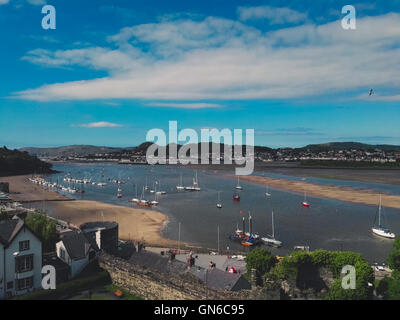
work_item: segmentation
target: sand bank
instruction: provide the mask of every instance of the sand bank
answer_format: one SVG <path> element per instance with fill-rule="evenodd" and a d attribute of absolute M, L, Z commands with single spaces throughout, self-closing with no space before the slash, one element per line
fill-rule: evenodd
<path fill-rule="evenodd" d="M 44 188 L 29 181 L 30 175 L 20 175 L 18 176 L 0 177 L 0 182 L 8 182 L 10 191 L 10 198 L 15 201 L 22 202 L 47 201 L 53 201 L 70 200 L 70 199 L 51 190 L 45 190 Z"/>
<path fill-rule="evenodd" d="M 373 205 L 377 205 L 379 202 L 379 192 L 372 190 L 363 190 L 347 187 L 343 187 L 328 185 L 323 185 L 315 184 L 303 181 L 294 181 L 258 176 L 241 176 L 241 180 L 247 181 L 258 184 L 282 190 L 294 192 L 303 194 L 305 192 L 310 196 L 333 199 L 344 201 Z M 400 196 L 394 195 L 382 194 L 382 201 L 384 206 L 394 208 L 400 209 Z M 236 178 L 236 175 L 224 175 L 229 177 Z"/>
<path fill-rule="evenodd" d="M 168 247 L 177 246 L 177 242 L 172 240 L 166 239 L 162 237 L 161 232 L 164 225 L 167 221 L 167 216 L 159 212 L 155 211 L 137 208 L 132 208 L 102 203 L 95 201 L 77 200 L 75 201 L 56 201 L 47 203 L 48 213 L 52 216 L 71 223 L 78 226 L 86 222 L 95 221 L 116 221 L 119 225 L 119 238 L 126 240 L 143 240 L 147 245 L 164 246 Z"/>

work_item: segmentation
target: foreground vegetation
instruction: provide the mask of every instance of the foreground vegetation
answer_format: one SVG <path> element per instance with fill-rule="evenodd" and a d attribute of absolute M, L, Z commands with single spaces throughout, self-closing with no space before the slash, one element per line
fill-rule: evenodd
<path fill-rule="evenodd" d="M 102 270 L 97 272 L 90 275 L 82 275 L 75 279 L 64 283 L 58 284 L 56 290 L 40 290 L 21 296 L 13 298 L 19 300 L 48 300 L 67 299 L 75 295 L 81 291 L 91 289 L 100 286 L 110 285 L 111 281 L 108 272 Z"/>
<path fill-rule="evenodd" d="M 368 263 L 360 254 L 349 252 L 318 250 L 312 252 L 296 251 L 292 252 L 289 256 L 284 257 L 279 261 L 265 249 L 259 248 L 249 253 L 246 259 L 248 270 L 255 269 L 260 280 L 260 276 L 264 281 L 287 281 L 297 288 L 301 292 L 306 292 L 312 289 L 316 294 L 318 298 L 337 300 L 350 300 L 371 299 L 373 294 L 373 288 L 369 285 L 374 283 L 374 273 L 371 267 Z M 351 265 L 355 267 L 356 273 L 356 289 L 352 290 L 346 290 L 342 288 L 341 269 L 347 265 Z M 321 277 L 321 270 L 328 274 L 329 282 Z"/>
<path fill-rule="evenodd" d="M 400 300 L 400 238 L 398 238 L 394 241 L 393 250 L 388 256 L 387 263 L 392 270 L 392 277 L 385 276 L 385 278 L 378 282 L 376 291 L 378 295 L 382 296 L 384 299 L 393 300 Z"/>

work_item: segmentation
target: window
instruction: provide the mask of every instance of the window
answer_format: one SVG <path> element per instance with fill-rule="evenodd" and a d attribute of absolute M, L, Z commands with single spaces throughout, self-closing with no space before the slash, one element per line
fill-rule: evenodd
<path fill-rule="evenodd" d="M 19 244 L 19 251 L 25 251 L 30 249 L 30 244 L 29 240 L 24 240 L 26 241 L 20 241 Z"/>
<path fill-rule="evenodd" d="M 29 271 L 33 270 L 33 255 L 26 255 L 24 256 L 16 257 L 15 262 L 15 268 L 17 273 L 20 273 Z"/>
<path fill-rule="evenodd" d="M 17 290 L 22 290 L 29 289 L 33 287 L 33 277 L 26 277 L 28 278 L 18 279 L 16 281 Z"/>
<path fill-rule="evenodd" d="M 9 281 L 11 282 L 7 282 L 7 290 L 12 289 L 13 289 L 13 281 Z"/>

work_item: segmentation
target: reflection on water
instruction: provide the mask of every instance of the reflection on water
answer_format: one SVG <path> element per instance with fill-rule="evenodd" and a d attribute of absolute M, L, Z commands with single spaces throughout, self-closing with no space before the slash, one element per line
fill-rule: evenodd
<path fill-rule="evenodd" d="M 95 200 L 118 205 L 133 206 L 127 201 L 136 196 L 136 188 L 139 198 L 146 183 L 152 189 L 159 185 L 158 189 L 165 190 L 168 194 L 157 197 L 160 203 L 157 209 L 168 215 L 169 221 L 164 231 L 165 236 L 172 239 L 178 239 L 178 223 L 181 222 L 181 240 L 211 248 L 217 248 L 217 226 L 220 230 L 220 248 L 245 249 L 239 245 L 230 241 L 227 236 L 234 231 L 238 223 L 241 227 L 242 216 L 248 217 L 250 211 L 253 218 L 253 229 L 262 236 L 271 233 L 271 211 L 274 210 L 275 220 L 276 238 L 283 241 L 283 248 L 270 250 L 277 254 L 286 254 L 296 245 L 309 245 L 311 249 L 348 250 L 360 252 L 371 262 L 383 262 L 392 248 L 393 241 L 375 237 L 368 231 L 373 223 L 377 208 L 373 206 L 355 204 L 334 200 L 308 197 L 311 208 L 302 208 L 303 197 L 301 189 L 298 193 L 269 189 L 271 197 L 265 198 L 265 187 L 242 181 L 241 201 L 235 203 L 232 199 L 237 181 L 221 176 L 214 170 L 198 170 L 199 192 L 176 191 L 176 187 L 180 182 L 180 177 L 182 173 L 183 184 L 187 186 L 192 184 L 194 173 L 192 169 L 175 167 L 107 164 L 62 164 L 55 164 L 54 168 L 63 172 L 49 177 L 54 181 L 62 182 L 64 176 L 68 173 L 74 178 L 82 179 L 86 178 L 98 182 L 106 182 L 107 186 L 84 185 L 85 194 L 67 195 L 78 199 Z M 400 210 L 385 208 L 385 213 L 392 231 L 400 235 Z M 123 199 L 116 199 L 118 185 L 108 180 L 123 180 L 122 189 Z M 219 190 L 223 209 L 216 208 Z M 155 196 L 147 191 L 144 197 L 153 201 Z M 323 179 L 335 185 L 341 185 L 341 181 Z M 352 186 L 364 187 L 365 183 L 351 182 Z M 160 184 L 155 184 L 156 179 Z"/>

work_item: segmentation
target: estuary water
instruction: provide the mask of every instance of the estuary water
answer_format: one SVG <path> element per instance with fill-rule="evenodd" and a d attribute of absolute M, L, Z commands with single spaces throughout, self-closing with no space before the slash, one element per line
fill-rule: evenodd
<path fill-rule="evenodd" d="M 364 205 L 329 199 L 308 197 L 307 201 L 312 205 L 309 209 L 301 206 L 303 199 L 303 193 L 282 191 L 269 188 L 270 198 L 265 197 L 266 187 L 244 181 L 240 183 L 243 188 L 240 202 L 233 201 L 232 197 L 235 192 L 236 180 L 222 176 L 227 171 L 221 172 L 210 170 L 197 170 L 197 174 L 200 192 L 177 191 L 176 187 L 180 182 L 181 175 L 185 186 L 192 185 L 196 171 L 185 167 L 163 166 L 131 165 L 108 163 L 83 164 L 73 163 L 56 163 L 53 168 L 61 172 L 46 178 L 68 186 L 62 179 L 68 174 L 75 179 L 89 179 L 93 181 L 107 183 L 106 187 L 84 184 L 85 194 L 65 194 L 76 199 L 92 200 L 124 206 L 137 206 L 127 201 L 135 197 L 140 198 L 146 182 L 149 188 L 166 191 L 165 195 L 158 196 L 159 206 L 153 210 L 158 210 L 168 215 L 169 221 L 163 232 L 165 237 L 178 240 L 178 226 L 180 225 L 180 240 L 194 245 L 216 249 L 218 244 L 218 227 L 220 249 L 247 250 L 238 244 L 230 241 L 228 235 L 234 232 L 237 225 L 242 226 L 242 218 L 251 215 L 253 222 L 253 231 L 263 236 L 272 233 L 271 212 L 274 211 L 276 238 L 284 243 L 280 249 L 270 248 L 273 253 L 282 255 L 289 252 L 297 245 L 308 245 L 310 249 L 347 250 L 361 253 L 370 262 L 384 262 L 393 245 L 393 241 L 377 237 L 369 232 L 377 213 L 377 206 Z M 310 178 L 309 182 L 375 190 L 392 194 L 400 194 L 399 186 L 348 181 Z M 384 216 L 391 230 L 400 236 L 400 210 L 388 208 L 384 208 Z M 116 199 L 118 185 L 111 180 L 121 180 L 122 198 Z M 284 179 L 300 179 L 295 177 L 265 173 L 266 176 Z M 154 200 L 156 196 L 145 190 L 144 198 Z M 215 206 L 220 192 L 221 210 Z"/>

